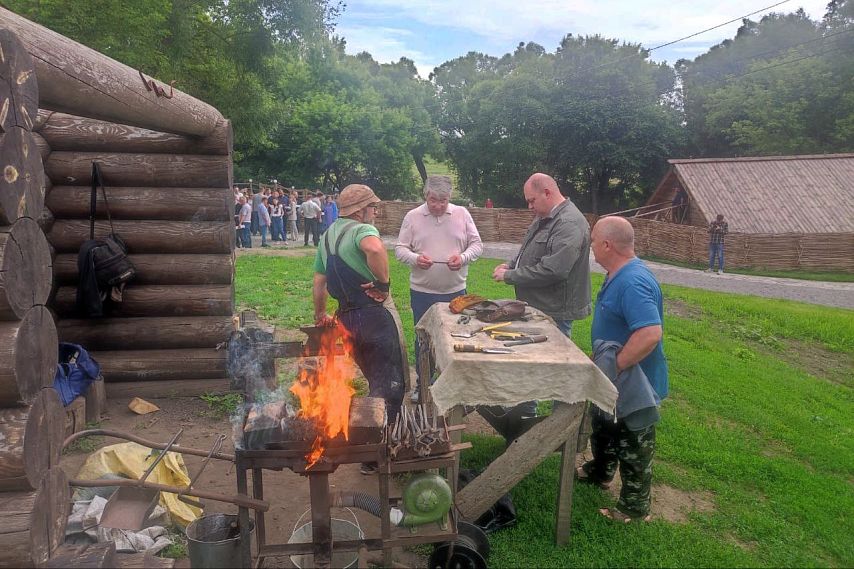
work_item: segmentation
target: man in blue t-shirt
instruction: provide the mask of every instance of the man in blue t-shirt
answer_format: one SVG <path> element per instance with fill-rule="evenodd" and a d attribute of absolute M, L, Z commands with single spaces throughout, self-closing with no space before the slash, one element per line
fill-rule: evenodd
<path fill-rule="evenodd" d="M 613 342 L 620 346 L 616 351 L 614 374 L 624 381 L 648 381 L 654 394 L 650 393 L 650 400 L 666 398 L 668 391 L 668 372 L 662 346 L 663 324 L 663 301 L 661 289 L 654 276 L 634 252 L 634 229 L 628 221 L 620 217 L 605 217 L 596 224 L 591 235 L 591 247 L 596 261 L 606 269 L 607 277 L 597 297 L 591 332 L 593 342 Z M 577 470 L 579 479 L 603 487 L 609 486 L 619 465 L 623 485 L 616 509 L 603 509 L 599 512 L 615 521 L 649 520 L 652 470 L 651 466 L 655 448 L 655 424 L 659 418 L 657 406 L 652 403 L 623 417 L 619 414 L 624 398 L 634 396 L 627 384 L 621 383 L 617 406 L 617 420 L 610 416 L 594 415 L 591 439 L 593 459 Z"/>

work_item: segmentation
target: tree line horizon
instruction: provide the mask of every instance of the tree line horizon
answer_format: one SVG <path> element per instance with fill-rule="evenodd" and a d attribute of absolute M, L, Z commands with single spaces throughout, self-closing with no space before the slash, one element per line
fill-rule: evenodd
<path fill-rule="evenodd" d="M 513 52 L 497 57 L 473 51 L 437 66 L 427 79 L 419 77 L 413 61 L 403 57 L 392 63 L 379 63 L 368 53 L 346 54 L 346 39 L 335 34 L 335 22 L 345 6 L 333 0 L 98 0 L 6 0 L 9 9 L 163 81 L 217 107 L 233 123 L 235 179 L 276 180 L 286 185 L 336 191 L 351 183 L 367 183 L 384 199 L 417 199 L 426 173 L 425 160 L 445 161 L 457 178 L 456 199 L 481 203 L 489 196 L 497 207 L 525 207 L 520 187 L 533 171 L 552 174 L 566 195 L 586 211 L 598 214 L 635 207 L 646 201 L 667 168 L 666 159 L 854 152 L 854 0 L 831 0 L 822 19 L 812 20 L 801 10 L 744 20 L 735 35 L 691 60 L 681 59 L 672 65 L 653 61 L 644 46 L 612 38 L 567 34 L 552 52 L 534 42 L 520 43 Z"/>

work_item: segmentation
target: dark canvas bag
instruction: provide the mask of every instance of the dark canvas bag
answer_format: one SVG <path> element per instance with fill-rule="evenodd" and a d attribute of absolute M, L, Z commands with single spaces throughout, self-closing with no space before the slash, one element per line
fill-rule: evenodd
<path fill-rule="evenodd" d="M 78 254 L 78 274 L 77 303 L 78 311 L 89 317 L 102 316 L 104 312 L 103 301 L 109 297 L 116 302 L 121 302 L 121 292 L 125 284 L 136 276 L 136 269 L 127 257 L 127 247 L 114 230 L 99 165 L 93 161 L 90 207 L 90 239 L 83 243 Z M 103 195 L 111 231 L 110 235 L 102 239 L 94 239 L 95 214 L 97 203 L 97 190 L 100 186 Z"/>
<path fill-rule="evenodd" d="M 127 248 L 124 242 L 115 232 L 112 222 L 109 207 L 101 173 L 98 163 L 92 162 L 92 182 L 90 204 L 90 240 L 99 241 L 91 250 L 93 257 L 95 274 L 99 285 L 103 287 L 109 287 L 118 286 L 131 280 L 136 274 L 135 268 L 127 257 Z M 110 235 L 100 240 L 95 240 L 94 236 L 95 214 L 97 203 L 97 188 L 100 187 L 104 200 L 111 231 Z"/>

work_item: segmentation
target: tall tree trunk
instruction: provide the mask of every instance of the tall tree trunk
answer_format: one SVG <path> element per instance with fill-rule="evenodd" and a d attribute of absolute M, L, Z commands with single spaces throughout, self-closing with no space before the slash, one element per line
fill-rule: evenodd
<path fill-rule="evenodd" d="M 426 183 L 427 178 L 427 174 L 426 167 L 423 160 L 423 155 L 420 155 L 413 153 L 413 157 L 415 162 L 416 167 L 421 177 L 423 183 Z"/>

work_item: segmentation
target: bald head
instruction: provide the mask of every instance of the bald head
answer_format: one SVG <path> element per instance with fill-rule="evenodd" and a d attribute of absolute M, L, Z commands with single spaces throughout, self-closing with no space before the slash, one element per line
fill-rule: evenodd
<path fill-rule="evenodd" d="M 524 189 L 524 195 L 529 208 L 533 210 L 540 217 L 545 217 L 549 215 L 552 209 L 566 199 L 562 194 L 556 181 L 550 176 L 543 173 L 535 173 L 525 182 Z"/>
<path fill-rule="evenodd" d="M 601 240 L 611 242 L 615 250 L 622 254 L 631 256 L 634 255 L 634 230 L 632 225 L 625 218 L 616 216 L 608 216 L 600 219 L 595 225 L 593 231 L 598 232 L 598 236 Z"/>

